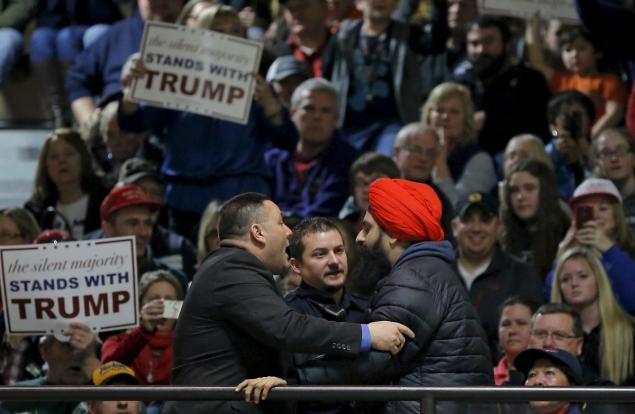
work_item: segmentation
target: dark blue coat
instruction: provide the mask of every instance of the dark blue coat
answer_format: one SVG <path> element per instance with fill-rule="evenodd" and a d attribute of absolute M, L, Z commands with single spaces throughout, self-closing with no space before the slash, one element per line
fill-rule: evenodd
<path fill-rule="evenodd" d="M 115 23 L 108 31 L 78 56 L 73 65 L 69 69 L 66 80 L 66 89 L 70 102 L 83 97 L 92 97 L 109 95 L 121 90 L 121 70 L 130 55 L 139 50 L 144 28 L 144 21 L 138 16 Z"/>
<path fill-rule="evenodd" d="M 272 174 L 273 199 L 284 213 L 304 218 L 314 216 L 337 216 L 348 196 L 350 191 L 349 169 L 357 154 L 352 147 L 335 136 L 331 144 L 308 171 L 304 183 L 300 182 L 294 165 L 293 152 L 276 148 L 268 151 L 265 155 L 265 160 Z"/>

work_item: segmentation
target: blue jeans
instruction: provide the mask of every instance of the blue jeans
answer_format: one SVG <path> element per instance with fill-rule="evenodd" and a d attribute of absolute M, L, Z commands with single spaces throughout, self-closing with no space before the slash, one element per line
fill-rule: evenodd
<path fill-rule="evenodd" d="M 23 44 L 23 37 L 20 32 L 12 28 L 0 28 L 0 84 L 3 84 L 7 79 L 12 69 L 22 52 Z"/>
<path fill-rule="evenodd" d="M 48 60 L 73 61 L 75 57 L 107 31 L 110 26 L 106 24 L 99 24 L 92 26 L 69 26 L 62 29 L 56 29 L 44 27 L 36 28 L 32 35 L 31 44 L 31 62 L 37 62 Z"/>

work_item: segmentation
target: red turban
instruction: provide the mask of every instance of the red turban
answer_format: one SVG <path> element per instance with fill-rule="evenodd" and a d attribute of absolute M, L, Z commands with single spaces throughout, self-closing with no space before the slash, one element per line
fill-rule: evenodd
<path fill-rule="evenodd" d="M 434 189 L 427 185 L 402 179 L 379 178 L 370 185 L 368 190 L 369 210 L 373 217 L 378 223 L 390 236 L 402 241 L 438 241 L 444 239 L 444 232 L 440 224 L 442 213 L 442 204 Z"/>

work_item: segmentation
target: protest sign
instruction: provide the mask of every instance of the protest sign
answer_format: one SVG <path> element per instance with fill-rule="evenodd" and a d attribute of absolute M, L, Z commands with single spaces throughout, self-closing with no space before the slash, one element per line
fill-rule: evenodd
<path fill-rule="evenodd" d="M 257 72 L 262 52 L 262 45 L 257 42 L 208 30 L 187 28 L 183 26 L 157 22 L 146 22 L 140 54 L 145 65 L 149 72 L 145 77 L 135 80 L 131 87 L 129 98 L 134 101 L 141 102 L 154 106 L 186 111 L 218 118 L 246 125 L 251 106 L 255 81 L 251 73 Z"/>
<path fill-rule="evenodd" d="M 0 247 L 0 278 L 6 327 L 8 334 L 25 335 L 60 334 L 70 321 L 81 321 L 95 332 L 124 329 L 137 326 L 139 321 L 135 245 L 133 236 L 106 239 L 49 244 Z"/>
<path fill-rule="evenodd" d="M 559 19 L 565 22 L 570 23 L 580 22 L 572 0 L 480 0 L 481 14 L 493 14 L 522 17 L 526 18 L 532 16 L 537 13 L 542 17 L 547 19 L 552 18 Z"/>

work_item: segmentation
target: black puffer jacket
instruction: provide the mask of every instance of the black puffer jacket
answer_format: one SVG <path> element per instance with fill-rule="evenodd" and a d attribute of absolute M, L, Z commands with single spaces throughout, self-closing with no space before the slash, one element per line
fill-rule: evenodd
<path fill-rule="evenodd" d="M 423 242 L 414 244 L 405 251 L 394 265 L 389 275 L 379 282 L 371 304 L 371 321 L 388 320 L 403 323 L 412 329 L 416 335 L 413 340 L 408 340 L 402 352 L 395 358 L 386 353 L 371 352 L 352 362 L 342 361 L 324 361 L 297 371 L 302 383 L 386 383 L 392 381 L 394 385 L 416 386 L 493 385 L 492 366 L 488 344 L 480 322 L 463 285 L 451 266 L 454 255 L 450 242 Z M 420 413 L 419 402 L 411 401 L 389 402 L 385 408 L 384 413 Z M 441 413 L 456 413 L 482 411 L 474 408 L 450 403 L 439 403 L 436 410 Z"/>

